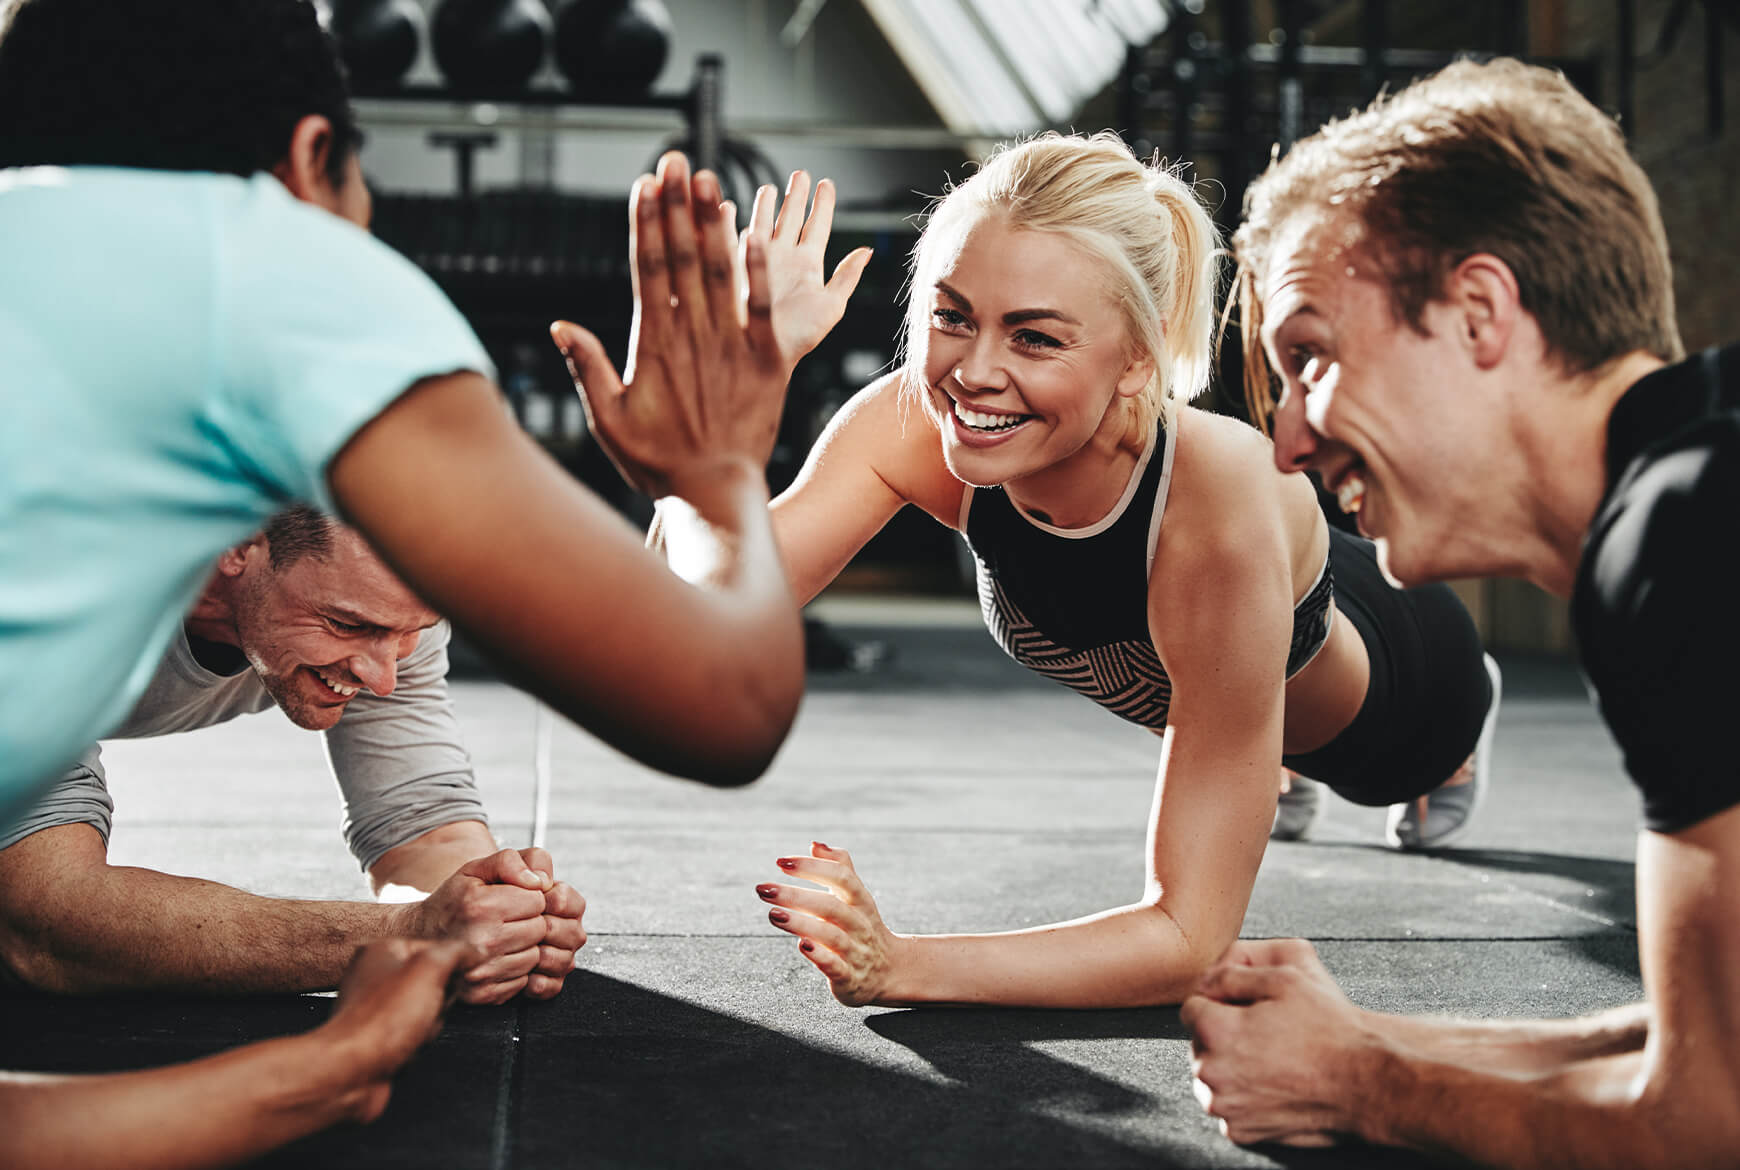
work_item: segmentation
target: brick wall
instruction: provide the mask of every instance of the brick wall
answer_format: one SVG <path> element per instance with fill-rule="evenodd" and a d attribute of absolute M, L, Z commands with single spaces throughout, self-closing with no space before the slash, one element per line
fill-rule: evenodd
<path fill-rule="evenodd" d="M 1632 120 L 1624 129 L 1659 196 L 1675 267 L 1677 308 L 1685 344 L 1692 350 L 1740 339 L 1740 117 L 1740 27 L 1733 17 L 1712 23 L 1707 15 L 1716 8 L 1734 9 L 1732 0 L 1703 3 L 1692 4 L 1672 50 L 1657 64 L 1640 66 L 1635 75 Z M 1600 63 L 1601 103 L 1612 112 L 1618 107 L 1618 3 L 1614 0 L 1540 4 L 1548 18 L 1535 22 L 1535 53 L 1588 58 Z M 1709 134 L 1705 76 L 1706 41 L 1713 31 L 1720 40 L 1724 73 L 1723 130 L 1718 138 Z M 1636 0 L 1636 56 L 1653 48 L 1674 0 Z"/>
<path fill-rule="evenodd" d="M 1670 51 L 1658 63 L 1641 63 L 1635 72 L 1631 119 L 1624 125 L 1633 153 L 1650 177 L 1659 197 L 1675 270 L 1676 305 L 1683 339 L 1689 351 L 1740 339 L 1740 31 L 1731 19 L 1710 25 L 1705 3 L 1693 4 Z M 1566 655 L 1574 650 L 1566 603 L 1522 581 L 1456 582 L 1490 648 Z M 1535 56 L 1592 60 L 1598 64 L 1599 101 L 1609 112 L 1619 113 L 1619 0 L 1535 0 L 1530 6 L 1530 50 Z M 1706 42 L 1713 28 L 1720 41 L 1725 75 L 1721 133 L 1711 136 L 1705 76 Z M 1642 56 L 1654 47 L 1674 0 L 1636 0 L 1634 56 Z M 1716 7 L 1733 8 L 1733 0 L 1717 0 Z"/>

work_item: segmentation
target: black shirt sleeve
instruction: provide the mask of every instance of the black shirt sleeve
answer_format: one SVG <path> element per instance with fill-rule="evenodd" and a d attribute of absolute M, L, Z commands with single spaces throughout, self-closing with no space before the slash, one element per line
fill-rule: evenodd
<path fill-rule="evenodd" d="M 1575 608 L 1580 649 L 1602 713 L 1621 747 L 1627 771 L 1643 794 L 1645 825 L 1659 832 L 1678 831 L 1740 802 L 1740 592 L 1736 578 L 1736 537 L 1740 532 L 1740 423 L 1731 414 L 1709 417 L 1638 460 L 1601 510 L 1585 551 Z"/>

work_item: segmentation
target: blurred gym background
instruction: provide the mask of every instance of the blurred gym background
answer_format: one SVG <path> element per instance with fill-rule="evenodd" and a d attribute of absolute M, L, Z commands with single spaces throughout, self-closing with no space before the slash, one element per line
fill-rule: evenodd
<path fill-rule="evenodd" d="M 376 195 L 376 233 L 428 271 L 466 313 L 491 351 L 518 419 L 559 461 L 638 521 L 647 507 L 627 494 L 585 432 L 584 417 L 545 328 L 558 315 L 587 324 L 622 360 L 629 321 L 625 192 L 666 148 L 716 170 L 745 211 L 755 188 L 801 168 L 836 179 L 842 196 L 829 263 L 861 243 L 876 254 L 842 326 L 797 371 L 770 477 L 776 490 L 791 478 L 827 418 L 892 360 L 906 258 L 925 204 L 999 141 L 1048 129 L 1119 130 L 1138 152 L 1187 162 L 1223 227 L 1235 226 L 1244 188 L 1272 153 L 1329 119 L 1460 55 L 1512 54 L 1556 66 L 1620 121 L 1660 195 L 1674 254 L 1682 329 L 1690 349 L 1730 340 L 1740 276 L 1725 258 L 1740 255 L 1740 76 L 1740 4 L 1726 0 L 319 0 L 344 49 L 367 139 L 361 158 Z M 920 515 L 901 516 L 854 561 L 838 588 L 966 596 L 971 583 L 957 539 Z M 1520 581 L 1459 584 L 1493 649 L 1563 654 L 1571 648 L 1564 606 Z M 1220 385 L 1238 387 L 1237 344 L 1226 345 Z M 1237 414 L 1236 391 L 1215 391 L 1211 406 Z"/>

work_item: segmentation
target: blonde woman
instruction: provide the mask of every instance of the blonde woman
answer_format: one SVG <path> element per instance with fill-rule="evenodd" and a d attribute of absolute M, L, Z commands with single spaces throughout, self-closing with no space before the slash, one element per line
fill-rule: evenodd
<path fill-rule="evenodd" d="M 1206 211 L 1175 173 L 1140 164 L 1114 135 L 1048 136 L 1004 150 L 940 202 L 916 245 L 901 368 L 861 391 L 831 422 L 794 485 L 773 503 L 775 531 L 795 594 L 812 598 L 900 508 L 912 504 L 964 535 L 974 555 L 988 629 L 1013 657 L 1160 735 L 1159 775 L 1149 829 L 1147 894 L 1138 902 L 1070 922 L 999 934 L 910 937 L 888 928 L 845 852 L 823 846 L 777 861 L 784 874 L 825 888 L 773 882 L 757 887 L 775 925 L 800 937 L 802 949 L 847 1005 L 939 1002 L 1081 1007 L 1178 1003 L 1238 933 L 1275 814 L 1282 764 L 1364 804 L 1391 805 L 1390 843 L 1406 847 L 1441 844 L 1466 823 L 1484 766 L 1483 738 L 1499 696 L 1469 617 L 1446 588 L 1401 592 L 1385 582 L 1368 543 L 1328 527 L 1306 478 L 1276 472 L 1269 441 L 1250 426 L 1185 405 L 1209 381 L 1218 237 Z M 820 271 L 818 235 L 799 240 L 795 220 L 774 227 L 765 204 L 751 230 L 765 233 L 782 315 L 799 295 L 792 268 Z"/>

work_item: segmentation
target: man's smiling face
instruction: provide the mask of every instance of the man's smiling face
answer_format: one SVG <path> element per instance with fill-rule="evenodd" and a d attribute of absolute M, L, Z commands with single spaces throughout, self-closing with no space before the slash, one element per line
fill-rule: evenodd
<path fill-rule="evenodd" d="M 1422 333 L 1396 318 L 1381 270 L 1357 244 L 1357 232 L 1340 215 L 1303 212 L 1284 225 L 1259 282 L 1265 351 L 1283 386 L 1274 421 L 1277 465 L 1284 470 L 1314 467 L 1345 510 L 1356 514 L 1360 530 L 1379 544 L 1381 562 L 1392 579 L 1407 585 L 1485 572 L 1488 552 L 1476 544 L 1483 503 L 1495 487 L 1492 462 L 1508 448 L 1491 430 L 1502 423 L 1481 396 L 1456 308 L 1436 301 L 1425 308 Z"/>
<path fill-rule="evenodd" d="M 233 620 L 239 648 L 279 707 L 299 727 L 321 731 L 336 724 L 350 700 L 363 689 L 385 697 L 396 687 L 398 662 L 415 651 L 421 633 L 440 619 L 398 579 L 355 532 L 336 526 L 328 550 L 306 554 L 275 568 L 264 537 L 237 551 L 242 561 L 233 592 Z"/>

